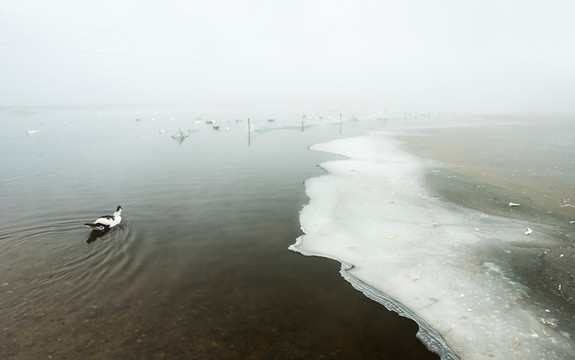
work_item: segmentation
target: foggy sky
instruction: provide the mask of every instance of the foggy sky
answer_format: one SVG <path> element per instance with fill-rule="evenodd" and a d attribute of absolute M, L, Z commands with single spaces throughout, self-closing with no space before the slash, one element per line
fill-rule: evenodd
<path fill-rule="evenodd" d="M 0 0 L 0 106 L 71 104 L 103 104 L 229 102 L 376 102 L 392 109 L 428 111 L 471 111 L 494 112 L 520 111 L 575 112 L 575 2 L 568 0 L 438 0 L 365 1 L 359 0 L 256 1 L 112 0 L 97 1 L 75 0 Z"/>

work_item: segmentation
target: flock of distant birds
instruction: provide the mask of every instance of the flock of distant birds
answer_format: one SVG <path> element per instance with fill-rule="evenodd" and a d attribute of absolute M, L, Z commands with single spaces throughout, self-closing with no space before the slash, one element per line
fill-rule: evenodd
<path fill-rule="evenodd" d="M 317 114 L 304 114 L 302 117 L 302 128 L 303 126 L 303 122 L 320 124 L 324 120 L 324 116 Z M 403 120 L 412 119 L 416 119 L 426 117 L 430 118 L 433 116 L 441 117 L 441 113 L 434 114 L 430 113 L 409 113 L 405 112 L 403 116 Z M 205 124 L 210 125 L 215 131 L 224 130 L 230 130 L 229 126 L 222 127 L 221 125 L 217 124 L 215 120 L 202 120 L 200 117 L 193 121 L 197 124 L 205 122 Z M 188 137 L 185 132 L 180 129 L 171 137 L 177 140 Z M 377 117 L 377 120 L 386 121 L 391 120 L 387 113 L 386 109 L 383 117 Z M 34 129 L 25 131 L 28 136 L 37 134 L 41 131 Z M 353 117 L 347 121 L 358 122 L 359 120 L 357 116 L 353 115 Z M 198 131 L 195 127 L 188 130 L 188 134 Z M 159 129 L 159 134 L 163 134 L 167 132 L 165 129 Z M 343 123 L 342 114 L 339 112 L 339 119 L 340 123 Z M 270 123 L 274 123 L 276 120 L 272 118 L 266 120 Z M 135 121 L 140 122 L 142 119 L 136 117 Z M 236 123 L 241 123 L 243 120 L 236 119 Z M 328 115 L 329 119 L 333 115 Z M 170 120 L 174 120 L 176 118 L 170 118 Z M 156 119 L 152 118 L 153 122 Z M 42 122 L 43 126 L 46 123 Z M 102 113 L 95 113 L 101 115 Z M 125 112 L 120 114 L 126 114 Z M 66 120 L 64 123 L 67 124 Z M 103 113 L 105 115 L 108 113 Z"/>

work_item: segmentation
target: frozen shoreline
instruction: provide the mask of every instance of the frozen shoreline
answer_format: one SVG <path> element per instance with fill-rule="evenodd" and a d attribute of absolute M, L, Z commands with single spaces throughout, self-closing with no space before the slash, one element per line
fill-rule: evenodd
<path fill-rule="evenodd" d="M 408 308 L 382 292 L 365 283 L 349 273 L 354 267 L 353 265 L 342 261 L 340 259 L 330 256 L 321 253 L 303 250 L 301 247 L 303 239 L 300 237 L 296 239 L 296 243 L 288 248 L 305 256 L 314 256 L 326 258 L 340 262 L 341 266 L 340 271 L 341 276 L 346 280 L 357 290 L 361 292 L 367 297 L 379 303 L 389 310 L 416 322 L 419 328 L 416 337 L 430 350 L 441 355 L 441 359 L 457 359 L 457 357 L 444 341 L 439 333 L 438 333 L 423 320 L 416 315 Z"/>
<path fill-rule="evenodd" d="M 379 133 L 315 145 L 310 149 L 345 156 L 348 160 L 332 161 L 321 164 L 328 174 L 306 181 L 306 190 L 311 202 L 301 211 L 300 220 L 304 234 L 290 249 L 306 255 L 323 256 L 342 262 L 341 273 L 353 286 L 390 309 L 415 320 L 420 326 L 419 338 L 431 349 L 446 359 L 458 357 L 466 359 L 513 356 L 519 358 L 566 358 L 573 350 L 569 325 L 563 324 L 561 310 L 530 300 L 530 288 L 522 284 L 508 263 L 509 258 L 529 249 L 555 245 L 545 234 L 551 232 L 550 227 L 540 226 L 537 233 L 530 236 L 524 234 L 528 224 L 523 221 L 492 216 L 445 202 L 430 195 L 423 182 L 425 161 L 399 149 L 400 142 L 390 134 Z"/>

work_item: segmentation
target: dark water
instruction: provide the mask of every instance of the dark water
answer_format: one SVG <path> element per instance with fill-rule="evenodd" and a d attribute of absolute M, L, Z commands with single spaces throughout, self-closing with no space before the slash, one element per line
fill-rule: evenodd
<path fill-rule="evenodd" d="M 236 359 L 296 359 L 319 358 L 360 359 L 417 359 L 434 358 L 415 337 L 416 325 L 364 297 L 338 275 L 339 263 L 317 258 L 307 258 L 286 250 L 300 234 L 298 212 L 307 201 L 302 181 L 322 173 L 316 165 L 330 156 L 306 150 L 308 145 L 330 139 L 357 135 L 374 126 L 354 123 L 300 127 L 301 113 L 252 113 L 250 125 L 263 131 L 247 133 L 247 111 L 196 111 L 191 108 L 103 108 L 83 109 L 41 108 L 31 113 L 0 111 L 0 358 L 5 359 Z M 124 207 L 122 224 L 98 237 L 81 224 L 113 211 L 118 204 Z M 180 129 L 188 136 L 181 142 L 169 137 Z M 215 119 L 221 127 L 217 132 L 204 120 Z M 39 130 L 38 134 L 26 135 L 26 130 Z"/>

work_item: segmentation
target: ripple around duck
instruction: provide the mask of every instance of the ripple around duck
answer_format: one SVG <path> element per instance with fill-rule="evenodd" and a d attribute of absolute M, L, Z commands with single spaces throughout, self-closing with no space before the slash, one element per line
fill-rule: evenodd
<path fill-rule="evenodd" d="M 92 232 L 83 226 L 82 214 L 65 220 L 48 219 L 41 225 L 32 225 L 23 223 L 15 224 L 9 229 L 0 229 L 0 266 L 5 276 L 1 285 L 6 291 L 0 298 L 1 307 L 9 307 L 13 316 L 21 316 L 40 311 L 45 312 L 51 305 L 60 306 L 78 299 L 92 297 L 112 282 L 125 281 L 136 276 L 141 265 L 141 256 L 135 253 L 137 236 L 130 228 L 126 221 L 116 227 L 101 233 Z M 49 299 L 45 294 L 51 294 Z"/>

